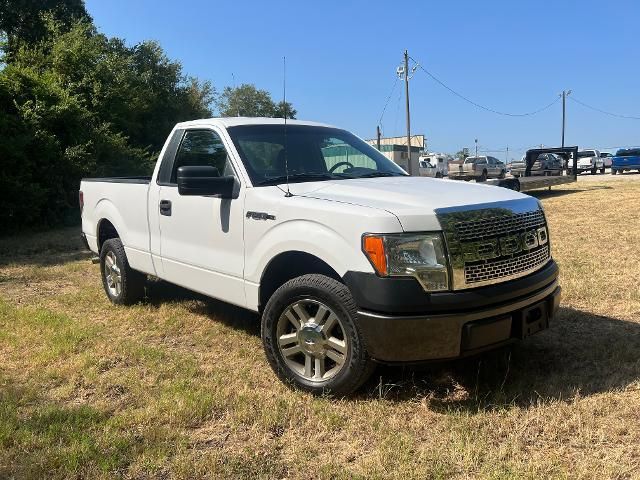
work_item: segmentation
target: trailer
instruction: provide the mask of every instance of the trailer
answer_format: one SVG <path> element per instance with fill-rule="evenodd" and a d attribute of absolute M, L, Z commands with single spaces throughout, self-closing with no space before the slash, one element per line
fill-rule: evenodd
<path fill-rule="evenodd" d="M 577 158 L 578 146 L 571 147 L 543 148 L 528 150 L 525 155 L 526 165 L 524 176 L 517 177 L 509 176 L 503 179 L 487 180 L 485 183 L 522 192 L 532 190 L 546 188 L 550 189 L 555 186 L 572 183 L 577 181 Z M 568 169 L 564 168 L 561 175 L 557 176 L 531 176 L 531 169 L 539 154 L 549 153 L 558 154 L 564 158 L 567 162 L 572 161 L 573 165 L 571 169 L 571 174 L 566 173 Z"/>

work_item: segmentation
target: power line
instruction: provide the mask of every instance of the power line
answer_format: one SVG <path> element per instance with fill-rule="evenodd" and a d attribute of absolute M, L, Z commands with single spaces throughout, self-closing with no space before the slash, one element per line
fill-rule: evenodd
<path fill-rule="evenodd" d="M 384 105 L 383 109 L 378 122 L 378 125 L 381 125 L 382 119 L 384 115 L 390 100 L 394 92 L 399 79 L 398 75 L 397 77 L 396 75 L 395 80 L 393 86 L 390 93 L 389 94 Z"/>
<path fill-rule="evenodd" d="M 631 119 L 640 120 L 640 117 L 636 116 L 618 114 L 609 112 L 592 106 L 581 101 L 572 96 L 568 98 L 577 103 L 585 107 L 590 109 L 613 117 Z"/>
<path fill-rule="evenodd" d="M 541 108 L 531 112 L 521 113 L 516 113 L 502 112 L 480 104 L 459 93 L 447 85 L 427 70 L 414 59 L 410 58 L 415 62 L 417 67 L 419 68 L 431 78 L 443 87 L 455 95 L 476 107 L 495 114 L 512 117 L 522 117 L 534 115 L 548 109 L 549 108 L 560 100 L 560 95 L 550 103 Z"/>

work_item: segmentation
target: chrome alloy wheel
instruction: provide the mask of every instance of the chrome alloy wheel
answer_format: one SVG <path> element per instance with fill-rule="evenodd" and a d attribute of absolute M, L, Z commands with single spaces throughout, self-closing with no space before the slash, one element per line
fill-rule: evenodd
<path fill-rule="evenodd" d="M 122 280 L 120 268 L 117 263 L 117 257 L 113 251 L 109 251 L 106 255 L 104 261 L 104 274 L 106 279 L 107 287 L 111 295 L 115 297 L 119 296 L 122 290 Z"/>
<path fill-rule="evenodd" d="M 349 348 L 348 341 L 342 324 L 339 318 L 327 305 L 315 300 L 307 299 L 297 301 L 286 308 L 278 320 L 276 331 L 279 349 L 285 362 L 293 372 L 308 381 L 317 382 L 328 380 L 338 374 L 345 365 Z"/>

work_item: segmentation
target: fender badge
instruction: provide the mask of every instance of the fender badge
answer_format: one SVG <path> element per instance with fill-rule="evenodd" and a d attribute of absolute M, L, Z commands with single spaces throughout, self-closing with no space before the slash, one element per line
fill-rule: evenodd
<path fill-rule="evenodd" d="M 259 220 L 275 220 L 276 218 L 275 216 L 264 212 L 247 211 L 246 216 L 246 218 L 250 219 Z"/>

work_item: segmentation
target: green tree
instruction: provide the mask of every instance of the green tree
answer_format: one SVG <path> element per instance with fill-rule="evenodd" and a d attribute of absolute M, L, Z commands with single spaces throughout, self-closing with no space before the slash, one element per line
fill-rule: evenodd
<path fill-rule="evenodd" d="M 457 152 L 456 151 L 455 158 L 459 160 L 463 160 L 470 155 L 468 154 L 464 149 Z"/>
<path fill-rule="evenodd" d="M 290 103 L 282 101 L 276 104 L 266 90 L 257 89 L 254 84 L 243 84 L 238 87 L 226 87 L 216 101 L 216 105 L 220 115 L 224 117 L 234 116 L 257 117 L 283 117 L 286 113 L 288 118 L 294 119 L 297 113 Z"/>
<path fill-rule="evenodd" d="M 157 42 L 145 42 L 129 47 L 122 39 L 104 37 L 87 21 L 76 21 L 68 27 L 49 17 L 43 20 L 47 33 L 36 43 L 19 41 L 0 72 L 0 159 L 2 167 L 0 178 L 0 232 L 26 226 L 46 225 L 71 220 L 77 207 L 77 194 L 80 178 L 90 176 L 149 174 L 167 135 L 176 122 L 211 115 L 210 106 L 215 92 L 211 84 L 183 76 L 181 64 L 168 59 Z"/>
<path fill-rule="evenodd" d="M 91 18 L 86 10 L 82 0 L 0 0 L 0 32 L 4 33 L 7 43 L 5 47 L 6 52 L 9 57 L 17 50 L 22 43 L 33 44 L 41 40 L 48 35 L 47 17 L 56 21 L 61 29 L 68 30 L 75 21 L 80 20 L 91 22 Z"/>

